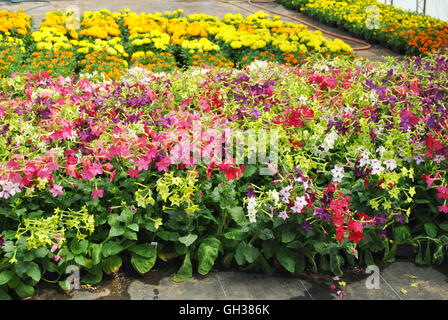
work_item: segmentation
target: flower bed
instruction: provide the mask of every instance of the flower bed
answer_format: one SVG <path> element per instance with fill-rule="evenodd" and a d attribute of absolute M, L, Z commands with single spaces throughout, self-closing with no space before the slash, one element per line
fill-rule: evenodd
<path fill-rule="evenodd" d="M 423 264 L 441 263 L 448 244 L 447 121 L 448 55 L 444 55 L 392 60 L 374 65 L 360 60 L 304 60 L 300 68 L 257 60 L 241 69 L 191 68 L 184 72 L 152 73 L 141 67 L 121 71 L 123 77 L 118 81 L 81 75 L 80 79 L 51 76 L 47 73 L 19 75 L 1 80 L 0 111 L 0 148 L 3 156 L 0 165 L 0 256 L 0 298 L 8 299 L 13 292 L 22 298 L 33 295 L 35 285 L 42 280 L 58 282 L 66 290 L 65 273 L 69 266 L 80 266 L 82 283 L 97 283 L 107 274 L 115 273 L 127 257 L 140 274 L 148 272 L 158 259 L 165 260 L 174 255 L 183 261 L 173 280 L 181 281 L 191 277 L 194 270 L 206 275 L 217 262 L 225 267 L 235 264 L 250 270 L 272 273 L 278 267 L 298 276 L 305 270 L 329 270 L 340 277 L 345 264 L 373 265 L 375 255 L 387 262 L 393 261 L 398 244 L 413 243 L 420 249 L 415 262 Z M 234 154 L 231 141 L 234 137 L 244 147 Z"/>
<path fill-rule="evenodd" d="M 289 8 L 298 9 L 309 15 L 317 18 L 327 23 L 342 27 L 369 41 L 376 41 L 400 53 L 410 55 L 424 55 L 435 52 L 448 46 L 448 23 L 431 17 L 417 14 L 387 5 L 375 0 L 356 0 L 352 1 L 342 0 L 276 0 Z"/>
<path fill-rule="evenodd" d="M 54 11 L 48 13 L 37 31 L 31 33 L 31 18 L 22 12 L 16 14 L 5 11 L 5 18 L 0 17 L 0 36 L 6 35 L 0 39 L 0 59 L 8 59 L 5 55 L 12 56 L 9 50 L 22 51 L 16 63 L 31 72 L 47 71 L 53 76 L 81 73 L 98 73 L 114 79 L 119 79 L 123 71 L 138 60 L 138 64 L 146 63 L 147 69 L 168 71 L 193 65 L 236 66 L 240 67 L 248 64 L 247 55 L 252 57 L 248 62 L 258 59 L 299 64 L 303 59 L 312 55 L 318 55 L 328 58 L 340 56 L 353 56 L 351 47 L 339 40 L 326 40 L 320 32 L 311 32 L 305 26 L 283 22 L 276 17 L 270 18 L 268 14 L 261 12 L 245 17 L 239 14 L 228 14 L 221 20 L 215 17 L 203 14 L 198 14 L 182 17 L 183 10 L 153 14 L 131 12 L 127 9 L 120 12 L 111 13 L 107 10 L 83 13 L 79 22 L 74 17 L 73 12 Z M 17 67 L 2 68 L 0 60 L 0 76 L 7 77 L 19 71 Z M 66 65 L 58 65 L 62 56 L 69 56 Z M 283 59 L 286 54 L 293 54 L 296 58 L 288 60 Z M 1 45 L 5 40 L 8 44 L 8 48 Z"/>

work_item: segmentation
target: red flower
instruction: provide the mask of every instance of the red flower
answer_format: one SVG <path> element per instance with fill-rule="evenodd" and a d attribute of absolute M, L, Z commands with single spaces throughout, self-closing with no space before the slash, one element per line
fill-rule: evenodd
<path fill-rule="evenodd" d="M 355 241 L 353 242 L 358 243 L 361 239 L 365 238 L 364 237 L 361 232 L 351 232 L 349 235 L 349 236 L 348 240 L 351 241 Z"/>

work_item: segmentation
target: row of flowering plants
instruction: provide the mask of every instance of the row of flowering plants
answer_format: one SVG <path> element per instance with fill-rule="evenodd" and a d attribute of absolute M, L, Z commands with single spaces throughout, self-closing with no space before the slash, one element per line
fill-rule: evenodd
<path fill-rule="evenodd" d="M 0 109 L 0 280 L 0 299 L 33 296 L 35 285 L 41 281 L 53 282 L 68 290 L 67 271 L 79 266 L 81 283 L 99 283 L 105 274 L 115 274 L 127 258 L 138 273 L 146 274 L 157 262 L 177 255 L 180 267 L 172 280 L 183 281 L 196 272 L 205 275 L 217 264 L 226 267 L 237 265 L 245 269 L 270 273 L 279 268 L 298 276 L 305 270 L 328 270 L 340 277 L 346 265 L 373 265 L 378 258 L 388 262 L 393 261 L 399 244 L 412 244 L 418 248 L 416 262 L 421 264 L 442 263 L 448 245 L 447 114 L 448 55 L 444 53 L 423 58 L 390 59 L 385 63 L 371 64 L 361 60 L 335 59 L 331 61 L 306 59 L 300 67 L 256 60 L 241 69 L 208 67 L 192 67 L 184 72 L 154 73 L 141 66 L 132 67 L 117 81 L 88 73 L 75 77 L 54 77 L 47 73 L 18 75 L 1 80 Z"/>
<path fill-rule="evenodd" d="M 278 0 L 278 2 L 290 8 L 299 9 L 309 15 L 317 18 L 327 23 L 341 27 L 369 41 L 375 41 L 387 46 L 400 53 L 411 55 L 425 55 L 435 52 L 448 45 L 448 23 L 428 16 L 418 14 L 388 5 L 376 0 Z"/>
<path fill-rule="evenodd" d="M 90 73 L 104 74 L 108 78 L 119 79 L 122 72 L 132 65 L 142 65 L 150 70 L 172 71 L 177 68 L 200 65 L 225 66 L 243 66 L 257 59 L 262 60 L 294 63 L 299 64 L 304 58 L 317 54 L 326 58 L 341 56 L 354 57 L 352 48 L 340 40 L 331 40 L 324 38 L 320 32 L 312 32 L 302 25 L 282 22 L 278 17 L 259 12 L 246 17 L 239 14 L 228 14 L 223 19 L 203 14 L 195 14 L 183 17 L 182 9 L 172 12 L 150 14 L 144 13 L 138 14 L 128 9 L 113 13 L 104 9 L 96 12 L 86 11 L 79 17 L 72 11 L 56 11 L 48 12 L 36 31 L 31 32 L 31 18 L 22 12 L 16 13 L 6 12 L 7 19 L 0 21 L 0 44 L 4 42 L 8 43 L 8 48 L 0 46 L 0 63 L 9 59 L 17 60 L 17 65 L 32 73 L 45 71 L 54 76 L 66 76 L 74 72 L 83 74 Z M 18 71 L 16 67 L 0 68 L 1 76 L 10 76 Z M 285 59 L 286 53 L 296 55 L 295 59 Z M 23 51 L 20 55 L 11 54 L 12 47 L 16 52 Z"/>

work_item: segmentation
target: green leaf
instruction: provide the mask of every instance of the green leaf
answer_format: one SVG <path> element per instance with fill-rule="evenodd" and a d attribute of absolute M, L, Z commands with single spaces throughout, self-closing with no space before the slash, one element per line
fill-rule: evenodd
<path fill-rule="evenodd" d="M 412 239 L 410 231 L 408 226 L 404 225 L 400 225 L 402 226 L 395 227 L 393 230 L 393 236 L 395 241 L 400 242 L 406 242 Z"/>
<path fill-rule="evenodd" d="M 199 262 L 198 267 L 198 271 L 201 275 L 205 275 L 210 271 L 214 264 L 217 257 L 218 257 L 219 243 L 217 243 L 213 241 L 203 241 L 199 247 L 198 250 L 198 258 Z"/>
<path fill-rule="evenodd" d="M 179 233 L 177 232 L 171 232 L 163 230 L 161 230 L 157 232 L 157 236 L 158 236 L 162 239 L 166 241 L 178 241 L 179 237 Z"/>
<path fill-rule="evenodd" d="M 85 253 L 88 247 L 89 242 L 86 240 L 79 241 L 75 240 L 73 240 L 70 245 L 70 249 L 73 254 L 75 255 L 79 255 Z"/>
<path fill-rule="evenodd" d="M 27 271 L 27 275 L 31 277 L 34 281 L 39 282 L 41 278 L 41 272 L 39 267 L 36 263 L 32 262 L 31 265 Z"/>
<path fill-rule="evenodd" d="M 19 297 L 23 299 L 34 295 L 34 289 L 33 287 L 22 282 L 20 282 L 18 286 L 15 289 L 16 292 Z"/>
<path fill-rule="evenodd" d="M 243 172 L 243 177 L 249 177 L 253 175 L 257 170 L 257 166 L 255 165 L 249 165 L 251 164 L 247 165 Z"/>
<path fill-rule="evenodd" d="M 136 254 L 142 257 L 154 259 L 154 263 L 157 255 L 157 251 L 156 249 L 152 247 L 150 243 L 145 243 L 147 244 L 139 244 L 131 246 L 128 250 L 131 252 Z"/>
<path fill-rule="evenodd" d="M 109 235 L 109 237 L 116 237 L 124 234 L 125 232 L 125 228 L 123 226 L 117 225 L 113 225 L 110 230 Z"/>
<path fill-rule="evenodd" d="M 256 248 L 250 243 L 248 244 L 247 244 L 243 250 L 243 253 L 245 258 L 248 263 L 252 263 L 258 258 L 259 254 L 259 250 Z"/>
<path fill-rule="evenodd" d="M 242 240 L 246 238 L 246 234 L 244 231 L 243 233 L 241 229 L 232 228 L 229 228 L 229 231 L 224 234 L 224 237 L 228 239 L 235 240 Z"/>
<path fill-rule="evenodd" d="M 422 255 L 422 249 L 421 244 L 422 243 L 418 242 L 419 249 L 418 250 L 417 257 L 416 255 L 415 262 L 418 264 L 424 264 L 423 258 Z"/>
<path fill-rule="evenodd" d="M 139 228 L 138 224 L 134 224 L 136 223 L 128 225 L 128 228 L 136 232 L 140 231 L 139 230 Z"/>
<path fill-rule="evenodd" d="M 178 271 L 173 277 L 172 280 L 176 282 L 182 282 L 192 277 L 192 266 L 190 258 L 190 253 L 186 254 L 182 265 Z"/>
<path fill-rule="evenodd" d="M 37 249 L 36 249 L 34 253 L 37 258 L 42 258 L 46 256 L 49 252 L 49 250 L 47 248 L 41 247 Z"/>
<path fill-rule="evenodd" d="M 144 274 L 151 270 L 155 263 L 156 259 L 156 252 L 152 257 L 148 258 L 149 257 L 143 257 L 137 254 L 132 254 L 131 257 L 131 263 L 136 271 L 143 275 Z"/>
<path fill-rule="evenodd" d="M 122 259 L 118 256 L 111 256 L 103 261 L 102 266 L 103 264 L 103 269 L 106 274 L 110 274 L 114 273 L 118 271 L 122 264 Z"/>
<path fill-rule="evenodd" d="M 295 260 L 294 255 L 292 251 L 284 248 L 279 248 L 276 254 L 277 259 L 282 266 L 288 271 L 292 273 L 294 273 L 295 267 Z"/>
<path fill-rule="evenodd" d="M 368 266 L 375 265 L 373 257 L 370 251 L 371 250 L 366 249 L 365 251 L 364 249 L 364 261 L 367 267 Z"/>
<path fill-rule="evenodd" d="M 273 241 L 263 241 L 262 243 L 262 247 L 263 253 L 266 259 L 269 259 L 274 256 L 275 246 L 275 242 Z"/>
<path fill-rule="evenodd" d="M 193 243 L 195 242 L 198 237 L 198 235 L 194 234 L 188 234 L 188 235 L 181 237 L 178 238 L 178 241 L 182 243 L 186 246 L 188 247 Z"/>
<path fill-rule="evenodd" d="M 234 208 L 230 208 L 228 211 L 231 217 L 238 225 L 242 225 L 247 224 L 248 221 L 244 213 L 244 211 L 242 207 L 233 207 Z"/>
<path fill-rule="evenodd" d="M 274 235 L 271 229 L 265 228 L 260 232 L 259 237 L 262 240 L 266 240 L 273 239 L 274 237 Z"/>
<path fill-rule="evenodd" d="M 1 289 L 0 290 L 0 301 L 3 300 L 12 300 L 12 298 L 10 296 L 5 290 Z"/>
<path fill-rule="evenodd" d="M 103 246 L 102 244 L 90 243 L 90 247 L 92 260 L 92 263 L 95 265 L 99 264 L 101 261 L 101 254 Z"/>
<path fill-rule="evenodd" d="M 342 273 L 341 266 L 342 266 L 344 261 L 342 257 L 343 256 L 341 256 L 337 254 L 333 254 L 331 255 L 330 256 L 330 269 L 333 274 L 339 277 L 342 276 L 343 272 Z"/>
<path fill-rule="evenodd" d="M 117 242 L 116 242 L 111 241 L 104 244 L 102 250 L 101 250 L 103 257 L 107 257 L 119 254 L 123 249 L 123 246 Z"/>
<path fill-rule="evenodd" d="M 285 243 L 291 242 L 295 237 L 295 233 L 288 230 L 283 230 L 282 233 L 282 242 Z"/>
<path fill-rule="evenodd" d="M 304 272 L 305 268 L 305 257 L 303 253 L 301 252 L 300 252 L 296 259 L 295 264 L 295 269 L 294 274 L 299 275 L 300 275 Z"/>
<path fill-rule="evenodd" d="M 93 268 L 89 269 L 87 273 L 82 276 L 82 280 L 80 280 L 84 283 L 91 284 L 97 284 L 101 282 L 103 277 L 103 271 L 100 265 L 95 265 Z"/>
<path fill-rule="evenodd" d="M 7 270 L 0 273 L 0 285 L 2 285 L 6 284 L 10 281 L 14 274 L 12 271 Z"/>
<path fill-rule="evenodd" d="M 245 243 L 241 242 L 241 244 L 240 242 L 236 248 L 235 255 L 235 261 L 236 261 L 238 265 L 240 265 L 244 264 L 245 260 L 244 254 L 243 252 L 246 245 Z"/>
<path fill-rule="evenodd" d="M 430 222 L 428 222 L 424 224 L 424 228 L 427 235 L 431 237 L 436 237 L 437 235 L 437 227 L 434 223 Z"/>
<path fill-rule="evenodd" d="M 389 247 L 387 245 L 386 250 L 383 260 L 384 262 L 391 263 L 395 261 L 395 259 L 397 248 L 397 244 L 395 243 L 393 243 L 392 247 L 389 251 Z"/>

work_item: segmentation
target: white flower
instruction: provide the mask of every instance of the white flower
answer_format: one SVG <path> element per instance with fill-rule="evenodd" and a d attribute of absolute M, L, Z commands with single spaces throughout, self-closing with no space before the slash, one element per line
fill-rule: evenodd
<path fill-rule="evenodd" d="M 382 146 L 381 146 L 377 148 L 376 151 L 377 152 L 382 156 L 382 154 L 387 150 Z"/>
<path fill-rule="evenodd" d="M 386 168 L 392 171 L 397 167 L 396 161 L 393 159 L 389 159 L 385 161 L 384 162 L 385 166 L 386 164 Z"/>
<path fill-rule="evenodd" d="M 420 155 L 418 155 L 414 157 L 415 162 L 416 160 L 417 165 L 419 165 L 423 162 L 425 161 L 423 157 Z"/>
<path fill-rule="evenodd" d="M 321 146 L 325 151 L 326 152 L 327 152 L 334 147 L 334 145 L 338 137 L 338 134 L 333 130 L 329 133 L 328 133 L 323 142 Z"/>
<path fill-rule="evenodd" d="M 268 193 L 268 194 L 274 201 L 274 205 L 277 206 L 278 206 L 279 198 L 279 193 L 275 190 L 270 190 Z"/>
<path fill-rule="evenodd" d="M 291 191 L 293 187 L 292 185 L 288 185 L 288 186 L 282 188 L 280 192 L 280 196 L 282 196 L 282 201 L 285 203 L 289 203 L 290 191 Z"/>
<path fill-rule="evenodd" d="M 291 208 L 294 213 L 300 213 L 305 205 L 307 205 L 307 200 L 306 202 L 305 196 L 300 196 L 302 197 L 296 197 L 295 202 L 293 207 Z"/>
<path fill-rule="evenodd" d="M 436 155 L 433 160 L 435 162 L 439 164 L 443 161 L 445 160 L 445 156 L 441 155 Z"/>
<path fill-rule="evenodd" d="M 251 223 L 255 223 L 256 221 L 256 215 L 257 211 L 256 208 L 258 204 L 257 203 L 255 199 L 256 198 L 249 198 L 248 205 L 247 204 L 248 213 L 247 215 Z"/>
<path fill-rule="evenodd" d="M 333 182 L 337 182 L 337 183 L 341 182 L 344 176 L 344 167 L 339 165 L 337 165 L 331 170 L 333 177 Z"/>
<path fill-rule="evenodd" d="M 385 168 L 381 166 L 381 161 L 380 161 L 376 159 L 372 159 L 370 162 L 372 170 L 371 174 L 373 174 L 373 175 L 381 173 L 384 169 Z"/>
<path fill-rule="evenodd" d="M 278 214 L 278 217 L 283 218 L 281 219 L 285 220 L 289 218 L 289 216 L 286 211 L 286 210 L 283 211 Z"/>

